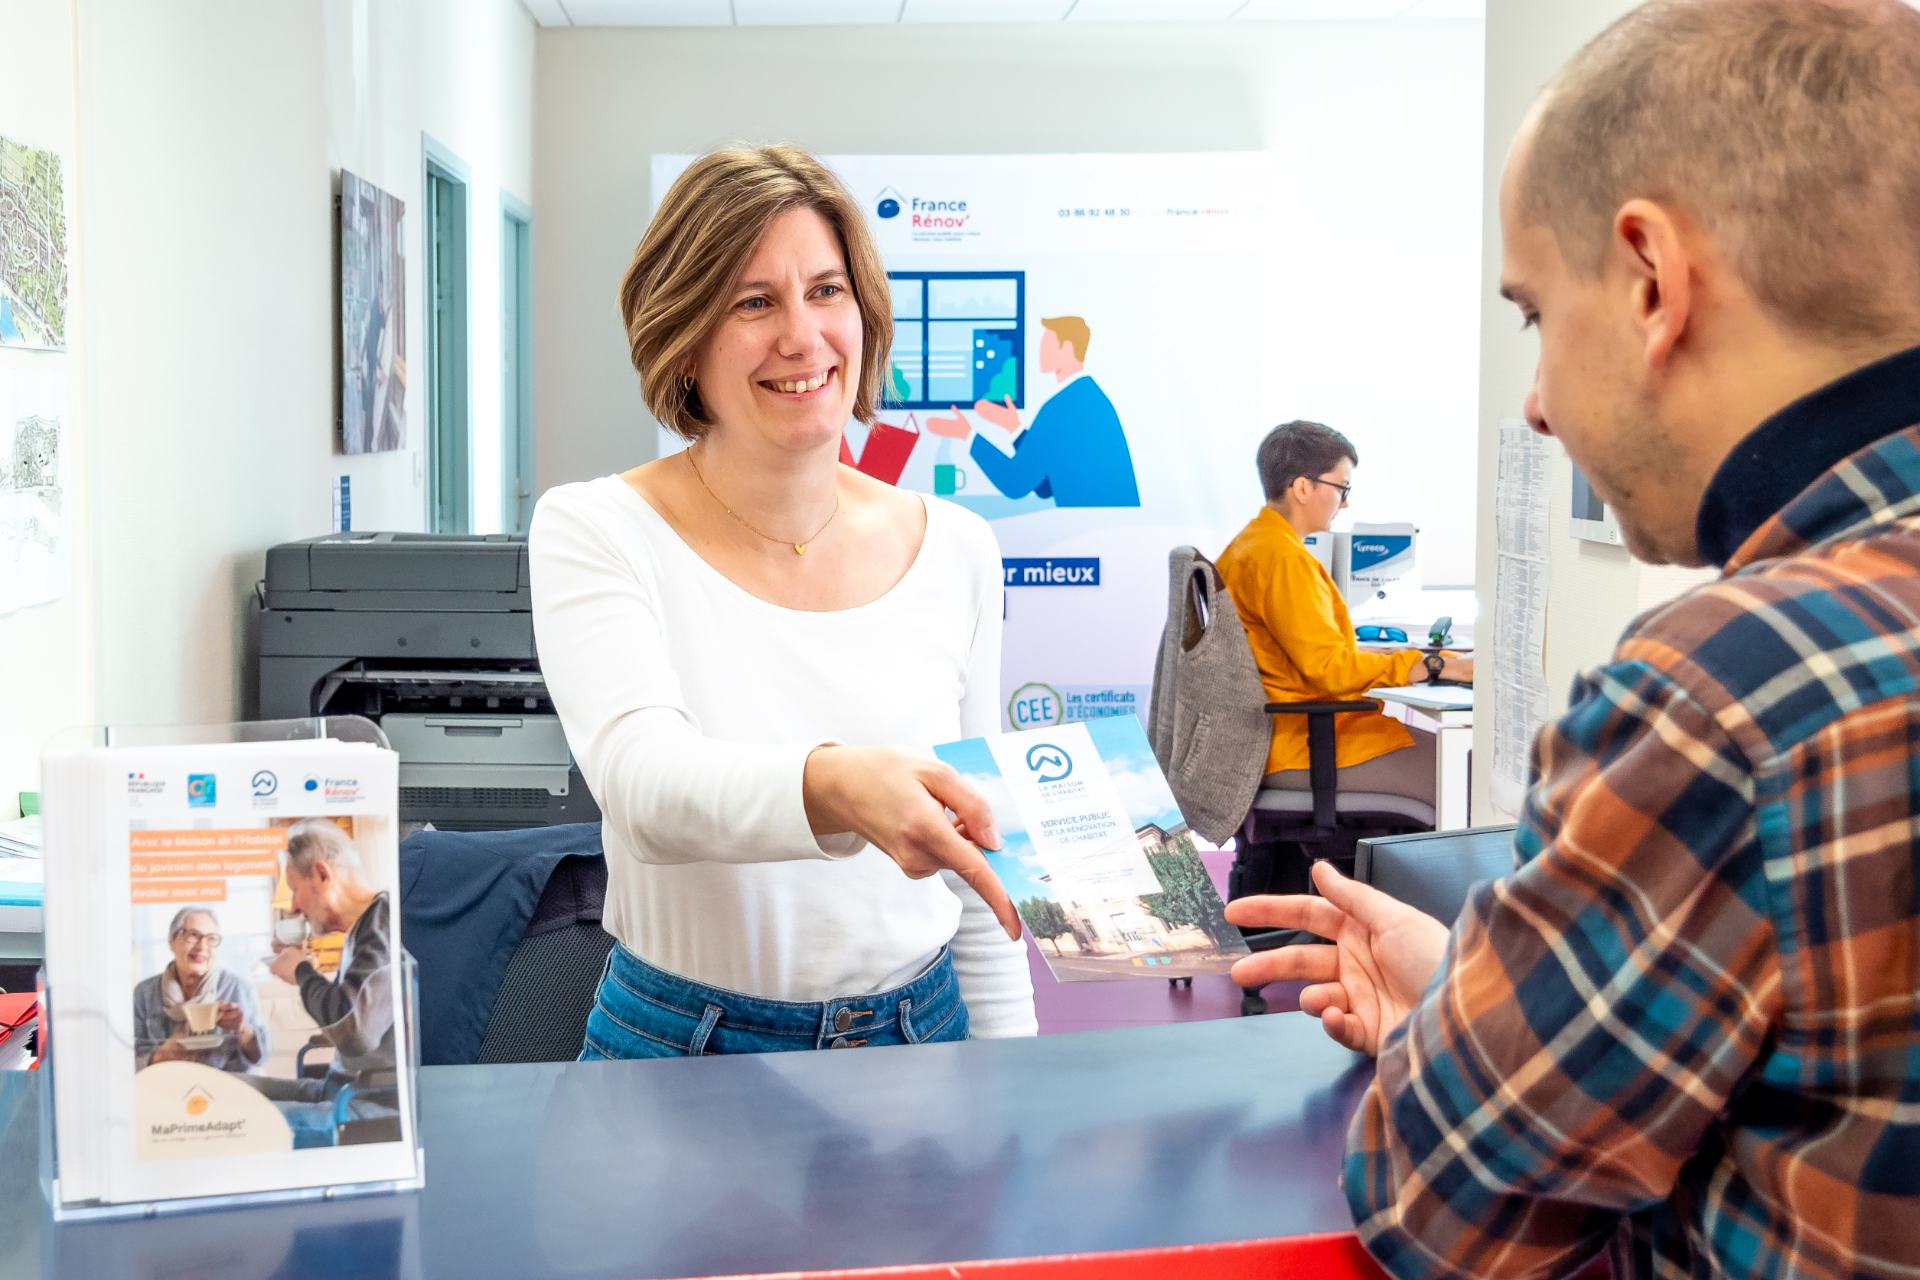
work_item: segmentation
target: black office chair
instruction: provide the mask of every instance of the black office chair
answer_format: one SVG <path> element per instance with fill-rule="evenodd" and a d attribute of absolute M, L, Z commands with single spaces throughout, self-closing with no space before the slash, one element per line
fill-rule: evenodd
<path fill-rule="evenodd" d="M 1236 856 L 1229 874 L 1228 900 L 1264 894 L 1304 894 L 1314 892 L 1308 873 L 1314 860 L 1331 860 L 1343 873 L 1352 874 L 1361 842 L 1416 832 L 1431 832 L 1435 821 L 1434 806 L 1408 796 L 1379 792 L 1345 791 L 1338 789 L 1335 716 L 1348 712 L 1380 710 L 1379 701 L 1363 700 L 1265 704 L 1270 715 L 1305 715 L 1308 722 L 1309 792 L 1260 788 L 1235 838 Z M 1254 952 L 1325 940 L 1302 930 L 1241 930 L 1249 947 Z M 1269 1007 L 1257 988 L 1243 988 L 1242 1015 L 1267 1013 Z"/>
<path fill-rule="evenodd" d="M 1451 926 L 1464 908 L 1470 890 L 1475 884 L 1509 875 L 1516 867 L 1513 824 L 1440 832 L 1428 832 L 1361 840 L 1357 849 L 1353 877 Z"/>

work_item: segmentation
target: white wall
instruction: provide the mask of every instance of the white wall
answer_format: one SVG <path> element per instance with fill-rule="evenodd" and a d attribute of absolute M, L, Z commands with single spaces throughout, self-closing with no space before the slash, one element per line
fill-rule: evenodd
<path fill-rule="evenodd" d="M 1521 331 L 1518 310 L 1499 296 L 1500 237 L 1496 196 L 1510 141 L 1541 88 L 1568 58 L 1619 16 L 1636 6 L 1637 0 L 1558 0 L 1549 6 L 1532 0 L 1487 0 L 1480 358 L 1479 514 L 1476 584 L 1481 618 L 1490 625 L 1493 614 L 1495 537 L 1493 504 L 1500 419 L 1520 419 L 1539 351 L 1536 333 Z M 1555 447 L 1549 523 L 1551 554 L 1545 661 L 1551 716 L 1562 714 L 1575 673 L 1608 660 L 1622 631 L 1637 613 L 1711 574 L 1649 568 L 1634 560 L 1625 549 L 1572 539 L 1568 530 L 1571 467 L 1563 451 Z M 1493 703 L 1490 662 L 1477 666 L 1473 818 L 1478 823 L 1508 821 L 1513 817 L 1491 805 Z M 1483 624 L 1478 634 L 1492 638 L 1492 626 Z"/>
<path fill-rule="evenodd" d="M 424 508 L 414 460 L 426 431 L 420 197 L 423 129 L 473 166 L 472 376 L 477 462 L 498 454 L 497 253 L 497 186 L 528 191 L 532 22 L 514 0 L 330 0 L 324 5 L 233 6 L 205 0 L 156 7 L 136 0 L 81 0 L 81 128 L 89 187 L 85 222 L 94 261 L 90 365 L 98 453 L 99 716 L 110 723 L 192 723 L 245 715 L 247 599 L 269 545 L 327 531 L 331 476 L 353 474 L 356 528 L 422 528 Z M 408 202 L 408 449 L 350 460 L 334 453 L 336 381 L 332 193 L 342 164 Z"/>
<path fill-rule="evenodd" d="M 0 76 L 0 136 L 60 154 L 69 212 L 68 349 L 64 354 L 0 347 L 0 371 L 63 372 L 67 375 L 66 415 L 62 425 L 68 439 L 70 472 L 62 478 L 73 589 L 63 598 L 0 616 L 0 765 L 0 821 L 17 816 L 19 792 L 37 790 L 38 753 L 45 742 L 66 727 L 88 723 L 93 717 L 91 546 L 89 535 L 90 493 L 84 479 L 90 467 L 84 381 L 86 316 L 82 283 L 85 254 L 73 213 L 79 206 L 80 177 L 76 157 L 73 9 L 69 0 L 0 0 L 0 26 L 12 47 L 6 74 Z"/>
<path fill-rule="evenodd" d="M 21 117 L 20 99 L 53 104 L 39 131 L 70 136 L 77 97 L 84 330 L 84 367 L 91 545 L 71 600 L 0 622 L 0 659 L 8 670 L 39 670 L 25 715 L 0 714 L 0 805 L 10 804 L 50 729 L 86 719 L 125 724 L 215 722 L 247 715 L 251 681 L 245 604 L 270 545 L 328 531 L 330 478 L 352 474 L 356 528 L 421 529 L 425 517 L 415 461 L 426 432 L 420 200 L 423 130 L 472 168 L 470 324 L 477 522 L 484 532 L 500 521 L 499 192 L 530 198 L 534 24 L 517 0 L 327 0 L 313 4 L 236 5 L 215 0 L 73 0 L 78 57 L 65 92 L 12 79 L 21 70 L 44 73 L 39 57 L 14 58 L 0 89 L 0 133 Z M 335 453 L 336 343 L 333 194 L 341 165 L 400 196 L 408 205 L 408 448 L 398 453 L 349 459 Z M 48 0 L 4 0 L 7 30 L 57 32 L 69 5 Z M 51 46 L 44 75 L 74 66 L 72 39 Z"/>
<path fill-rule="evenodd" d="M 1263 384 L 1266 419 L 1320 418 L 1353 436 L 1364 458 L 1355 518 L 1406 519 L 1457 533 L 1429 539 L 1428 582 L 1465 583 L 1472 579 L 1473 436 L 1482 35 L 1478 21 L 1353 23 L 1060 24 L 679 29 L 544 29 L 538 35 L 535 184 L 537 473 L 540 488 L 624 469 L 654 456 L 654 427 L 640 400 L 616 305 L 617 287 L 649 215 L 649 155 L 704 150 L 731 142 L 793 141 L 822 154 L 1128 153 L 1273 150 L 1289 182 L 1278 218 L 1285 264 L 1277 287 L 1249 279 L 1243 305 L 1284 336 L 1264 369 L 1192 370 L 1192 376 L 1250 378 Z M 1186 323 L 1233 324 L 1232 315 L 1182 318 Z"/>

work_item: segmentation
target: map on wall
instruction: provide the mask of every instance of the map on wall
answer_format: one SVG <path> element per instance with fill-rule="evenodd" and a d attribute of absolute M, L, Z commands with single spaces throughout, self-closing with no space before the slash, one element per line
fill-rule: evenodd
<path fill-rule="evenodd" d="M 405 265 L 403 202 L 351 173 L 342 170 L 340 200 L 340 310 L 342 326 L 341 449 L 347 455 L 395 450 L 406 444 Z"/>
<path fill-rule="evenodd" d="M 60 159 L 54 152 L 38 150 L 0 136 L 0 344 L 64 350 L 67 297 L 66 232 Z"/>
<path fill-rule="evenodd" d="M 0 372 L 0 614 L 59 598 L 68 591 L 69 551 L 64 487 L 70 473 L 68 446 L 62 427 L 65 410 L 66 375 L 62 372 Z"/>

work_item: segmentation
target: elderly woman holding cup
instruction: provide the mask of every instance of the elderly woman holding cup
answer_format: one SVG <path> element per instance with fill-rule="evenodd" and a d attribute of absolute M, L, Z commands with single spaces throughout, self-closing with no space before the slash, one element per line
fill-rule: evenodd
<path fill-rule="evenodd" d="M 163 971 L 137 984 L 134 994 L 136 1071 L 154 1063 L 173 1061 L 197 1062 L 223 1071 L 248 1073 L 271 1052 L 271 1044 L 252 985 L 215 962 L 221 938 L 217 917 L 205 907 L 186 907 L 177 913 L 169 926 L 168 939 L 174 958 Z"/>

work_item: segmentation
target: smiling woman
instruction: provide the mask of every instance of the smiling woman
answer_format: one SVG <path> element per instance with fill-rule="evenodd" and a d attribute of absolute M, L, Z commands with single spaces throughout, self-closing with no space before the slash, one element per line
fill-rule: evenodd
<path fill-rule="evenodd" d="M 985 522 L 952 504 L 896 490 L 837 461 L 848 418 L 872 422 L 892 336 L 886 271 L 854 201 L 825 166 L 795 147 L 724 150 L 699 160 L 676 181 L 640 244 L 619 296 L 643 397 L 659 421 L 692 442 L 683 453 L 543 496 L 530 530 L 535 626 L 545 674 L 574 752 L 604 813 L 609 877 L 605 925 L 618 941 L 587 1029 L 583 1058 L 758 1052 L 1032 1034 L 1037 1029 L 1018 917 L 980 850 L 1000 843 L 985 799 L 925 748 L 997 729 L 1001 611 L 999 550 Z"/>

